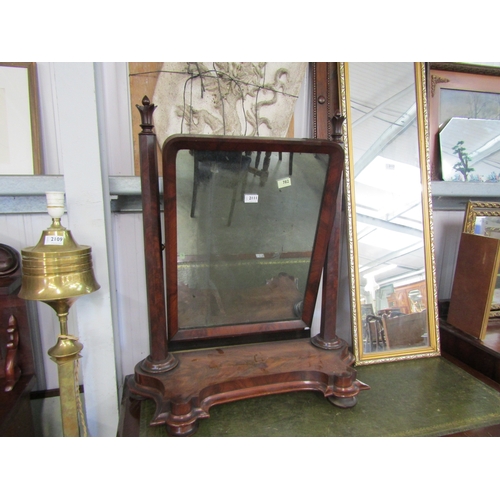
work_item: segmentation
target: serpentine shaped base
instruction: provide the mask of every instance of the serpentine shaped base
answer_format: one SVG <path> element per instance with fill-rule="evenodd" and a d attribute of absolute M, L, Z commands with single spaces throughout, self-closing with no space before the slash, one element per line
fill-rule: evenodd
<path fill-rule="evenodd" d="M 176 352 L 177 366 L 168 372 L 155 374 L 144 371 L 140 363 L 136 366 L 134 379 L 129 384 L 131 395 L 153 399 L 156 404 L 156 411 L 150 425 L 166 425 L 170 436 L 187 436 L 195 433 L 200 419 L 209 417 L 209 410 L 213 405 L 254 397 L 303 390 L 319 390 L 336 405 L 347 408 L 356 405 L 356 395 L 369 387 L 356 379 L 356 372 L 351 366 L 355 360 L 345 344 L 339 349 L 327 350 L 316 347 L 307 338 L 289 341 L 283 341 L 208 349 Z"/>

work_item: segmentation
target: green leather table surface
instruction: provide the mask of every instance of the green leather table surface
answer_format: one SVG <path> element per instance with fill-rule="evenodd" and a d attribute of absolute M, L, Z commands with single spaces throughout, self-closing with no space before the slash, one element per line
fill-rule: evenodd
<path fill-rule="evenodd" d="M 369 385 L 372 389 L 359 393 L 356 407 L 348 409 L 334 407 L 320 392 L 306 391 L 262 397 L 223 404 L 210 409 L 210 418 L 202 419 L 196 437 L 222 436 L 284 436 L 288 437 L 297 436 L 337 437 L 439 436 L 500 423 L 500 393 L 445 359 L 440 357 L 410 360 L 357 367 L 358 379 Z M 148 400 L 141 403 L 140 435 L 145 437 L 166 436 L 164 427 L 152 428 L 147 425 L 154 412 L 154 403 Z"/>

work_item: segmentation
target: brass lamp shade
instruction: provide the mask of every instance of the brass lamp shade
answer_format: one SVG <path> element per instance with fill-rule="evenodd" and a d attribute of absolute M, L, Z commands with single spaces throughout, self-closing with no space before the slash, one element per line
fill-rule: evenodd
<path fill-rule="evenodd" d="M 73 238 L 70 231 L 61 226 L 59 220 L 55 219 L 51 227 L 44 231 L 37 245 L 33 247 L 28 247 L 21 250 L 23 267 L 22 286 L 18 296 L 27 300 L 51 301 L 59 299 L 71 299 L 83 295 L 92 293 L 100 288 L 95 278 L 92 264 L 91 247 L 77 244 Z"/>

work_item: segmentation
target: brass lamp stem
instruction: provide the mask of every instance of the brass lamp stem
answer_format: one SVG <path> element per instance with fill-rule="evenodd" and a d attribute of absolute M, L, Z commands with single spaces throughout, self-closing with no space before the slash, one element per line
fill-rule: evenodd
<path fill-rule="evenodd" d="M 52 224 L 49 229 L 60 229 L 62 228 L 61 221 L 60 223 L 61 219 L 59 218 L 52 218 Z"/>
<path fill-rule="evenodd" d="M 76 391 L 77 383 L 74 378 L 78 375 L 75 372 L 75 364 L 81 356 L 79 353 L 83 349 L 83 345 L 74 337 L 68 335 L 67 322 L 71 300 L 67 299 L 60 299 L 46 302 L 54 309 L 58 317 L 60 325 L 60 333 L 56 345 L 47 351 L 52 360 L 57 364 L 60 394 L 60 400 L 62 417 L 63 433 L 64 437 L 79 437 L 80 433 L 79 431 L 78 412 L 79 407 L 78 402 L 79 395 Z"/>
<path fill-rule="evenodd" d="M 69 313 L 58 313 L 57 315 L 59 320 L 60 326 L 60 336 L 67 337 L 68 335 L 67 321 Z"/>

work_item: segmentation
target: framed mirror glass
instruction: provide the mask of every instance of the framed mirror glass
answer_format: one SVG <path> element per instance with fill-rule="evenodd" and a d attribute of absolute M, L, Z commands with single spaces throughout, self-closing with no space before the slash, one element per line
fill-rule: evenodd
<path fill-rule="evenodd" d="M 346 157 L 346 196 L 353 327 L 353 349 L 358 364 L 363 364 L 439 355 L 435 277 L 432 233 L 428 141 L 424 68 L 422 63 L 360 63 L 339 63 L 342 113 L 346 116 L 345 143 L 349 145 Z"/>
<path fill-rule="evenodd" d="M 282 332 L 297 332 L 308 336 L 335 211 L 334 200 L 342 178 L 343 148 L 329 141 L 309 140 L 175 135 L 168 139 L 163 148 L 165 205 L 167 306 L 169 339 L 173 342 L 224 338 Z"/>
<path fill-rule="evenodd" d="M 433 180 L 454 181 L 464 181 L 463 175 L 454 170 L 450 170 L 450 166 L 441 162 L 447 159 L 441 155 L 440 141 L 444 139 L 440 132 L 452 118 L 455 122 L 445 135 L 452 136 L 451 128 L 460 136 L 455 143 L 451 145 L 452 149 L 460 140 L 464 142 L 463 147 L 470 156 L 475 170 L 470 172 L 467 180 L 478 182 L 499 182 L 496 153 L 496 148 L 491 141 L 491 121 L 500 119 L 500 101 L 499 82 L 500 72 L 498 67 L 459 63 L 443 63 L 435 62 L 429 64 L 429 89 L 429 118 L 431 173 Z M 468 120 L 483 120 L 490 121 L 490 125 L 482 131 L 478 130 L 486 125 L 471 122 L 460 131 L 461 125 L 466 124 Z M 446 154 L 446 145 L 450 146 L 448 136 L 444 140 Z M 483 132 L 490 137 L 482 136 Z"/>
<path fill-rule="evenodd" d="M 439 133 L 439 139 L 441 158 L 441 167 L 443 180 L 458 182 L 482 182 L 495 183 L 500 182 L 500 120 L 458 118 L 454 117 L 447 121 L 442 127 Z"/>

